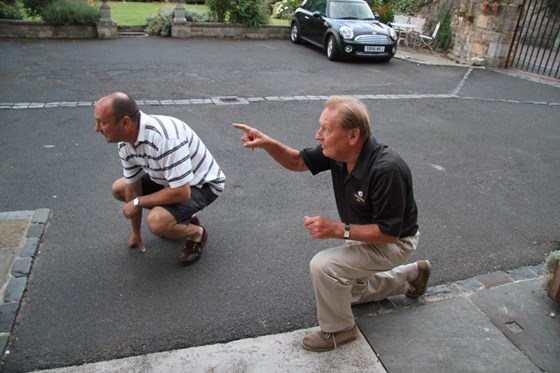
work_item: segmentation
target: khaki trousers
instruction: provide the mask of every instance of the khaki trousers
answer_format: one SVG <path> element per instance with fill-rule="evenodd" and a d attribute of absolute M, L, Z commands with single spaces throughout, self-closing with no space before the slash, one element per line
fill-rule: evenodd
<path fill-rule="evenodd" d="M 310 270 L 315 291 L 319 324 L 322 331 L 332 333 L 351 327 L 355 324 L 351 306 L 355 304 L 381 300 L 393 295 L 402 294 L 407 283 L 407 277 L 403 265 L 413 254 L 417 246 L 419 238 L 419 232 L 416 235 L 400 239 L 396 244 L 370 244 L 349 240 L 342 246 L 324 250 L 315 255 L 310 263 Z"/>

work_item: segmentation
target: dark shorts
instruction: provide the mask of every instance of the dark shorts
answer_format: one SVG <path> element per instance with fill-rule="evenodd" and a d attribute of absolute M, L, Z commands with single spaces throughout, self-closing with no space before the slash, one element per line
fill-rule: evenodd
<path fill-rule="evenodd" d="M 195 187 L 191 187 L 191 198 L 184 202 L 177 204 L 159 206 L 170 212 L 175 218 L 178 223 L 188 224 L 192 216 L 196 213 L 202 210 L 213 202 L 218 196 L 212 192 L 210 187 L 205 185 L 201 188 Z M 142 195 L 148 195 L 154 193 L 164 188 L 164 186 L 156 183 L 149 178 L 149 176 L 145 174 L 142 179 Z"/>

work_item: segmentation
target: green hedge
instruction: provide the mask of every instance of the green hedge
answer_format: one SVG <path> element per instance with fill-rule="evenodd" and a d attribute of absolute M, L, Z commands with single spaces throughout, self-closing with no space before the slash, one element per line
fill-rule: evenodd
<path fill-rule="evenodd" d="M 0 2 L 0 19 L 8 19 L 19 20 L 23 19 L 23 16 L 18 9 L 5 3 L 1 1 Z"/>
<path fill-rule="evenodd" d="M 38 17 L 40 16 L 42 11 L 50 4 L 54 1 L 52 0 L 23 0 L 23 4 L 24 8 L 25 11 L 28 16 L 33 18 Z"/>
<path fill-rule="evenodd" d="M 100 11 L 97 7 L 92 7 L 84 3 L 78 3 L 70 2 L 67 0 L 56 0 L 42 10 L 41 17 L 45 23 L 53 25 L 94 25 L 99 21 L 100 15 Z"/>
<path fill-rule="evenodd" d="M 228 11 L 230 7 L 230 0 L 206 0 L 205 4 L 209 7 L 211 14 L 216 18 L 218 22 L 225 22 Z"/>
<path fill-rule="evenodd" d="M 233 23 L 242 24 L 249 27 L 257 27 L 268 23 L 270 15 L 268 4 L 265 0 L 232 0 L 229 13 L 229 21 Z"/>

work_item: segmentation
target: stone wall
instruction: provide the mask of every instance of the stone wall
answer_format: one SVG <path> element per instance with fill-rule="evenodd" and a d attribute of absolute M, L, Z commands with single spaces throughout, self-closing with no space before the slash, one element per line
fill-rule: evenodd
<path fill-rule="evenodd" d="M 219 23 L 186 23 L 172 26 L 172 37 L 181 38 L 202 37 L 232 39 L 288 39 L 290 34 L 290 26 L 266 25 L 261 27 L 251 28 L 240 25 Z M 100 30 L 105 30 L 100 25 L 96 26 L 53 26 L 35 22 L 29 22 L 10 20 L 0 20 L 0 37 L 9 38 L 73 38 L 77 39 L 88 38 L 109 38 L 116 37 L 117 31 L 117 25 L 110 25 L 106 28 L 115 29 L 101 35 Z"/>
<path fill-rule="evenodd" d="M 477 0 L 449 0 L 430 3 L 421 9 L 418 14 L 428 19 L 426 25 L 435 20 L 439 11 L 450 6 L 452 10 L 451 27 L 453 40 L 453 49 L 449 52 L 448 57 L 463 63 L 496 67 L 504 67 L 513 38 L 523 0 L 501 0 L 497 1 Z"/>
<path fill-rule="evenodd" d="M 78 39 L 87 38 L 98 38 L 97 26 L 55 26 L 34 22 L 29 22 L 14 20 L 0 20 L 0 37 L 13 38 L 59 38 L 63 39 L 68 38 Z"/>
<path fill-rule="evenodd" d="M 460 8 L 453 16 L 451 26 L 455 33 L 454 46 L 450 55 L 458 60 L 478 64 L 482 64 L 492 67 L 504 67 L 512 43 L 515 30 L 521 9 L 521 0 L 502 0 L 500 3 L 496 2 L 497 6 L 493 8 L 494 3 L 487 4 L 483 1 L 468 1 L 465 8 Z M 485 5 L 488 4 L 489 10 Z"/>
<path fill-rule="evenodd" d="M 172 25 L 171 36 L 177 38 L 207 37 L 212 38 L 235 39 L 288 39 L 290 34 L 290 27 L 286 26 L 272 25 L 266 25 L 259 27 L 246 27 L 241 25 L 218 23 L 193 23 L 187 22 L 185 23 L 176 23 Z"/>

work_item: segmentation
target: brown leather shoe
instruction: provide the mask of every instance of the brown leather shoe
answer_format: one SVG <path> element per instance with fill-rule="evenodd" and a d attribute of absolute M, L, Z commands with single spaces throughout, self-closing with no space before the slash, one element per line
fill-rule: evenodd
<path fill-rule="evenodd" d="M 200 221 L 197 215 L 195 214 L 191 216 L 189 224 L 191 224 L 199 226 L 201 225 L 200 222 Z"/>
<path fill-rule="evenodd" d="M 195 242 L 191 240 L 187 240 L 185 246 L 179 259 L 180 263 L 184 266 L 188 266 L 193 264 L 199 259 L 201 255 L 207 240 L 208 236 L 206 229 L 202 225 L 201 227 L 203 230 L 202 238 L 200 242 Z"/>
<path fill-rule="evenodd" d="M 358 330 L 356 324 L 352 329 L 347 331 L 341 331 L 333 333 L 326 333 L 321 331 L 305 336 L 302 341 L 302 347 L 310 351 L 320 352 L 329 351 L 337 348 L 338 347 L 353 341 L 358 337 Z"/>
<path fill-rule="evenodd" d="M 405 291 L 405 295 L 411 298 L 417 298 L 425 294 L 428 287 L 428 283 L 431 272 L 431 263 L 427 260 L 417 261 L 418 269 L 418 275 L 417 279 L 413 281 L 409 281 L 408 285 Z"/>

